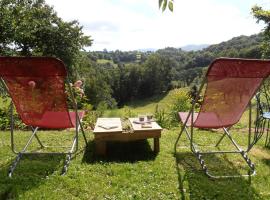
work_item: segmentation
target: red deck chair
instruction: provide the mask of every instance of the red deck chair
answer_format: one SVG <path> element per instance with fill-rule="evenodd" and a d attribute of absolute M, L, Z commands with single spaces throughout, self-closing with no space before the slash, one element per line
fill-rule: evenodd
<path fill-rule="evenodd" d="M 41 154 L 41 152 L 28 152 L 27 149 L 34 137 L 42 148 L 46 147 L 38 137 L 37 132 L 39 128 L 54 129 L 58 129 L 75 128 L 75 135 L 71 146 L 66 152 L 43 152 L 44 154 L 62 154 L 66 155 L 66 160 L 63 169 L 62 174 L 65 174 L 71 159 L 71 155 L 75 153 L 78 149 L 78 133 L 81 128 L 85 142 L 87 142 L 81 123 L 84 113 L 77 110 L 76 102 L 69 84 L 69 90 L 71 94 L 74 106 L 74 112 L 69 112 L 67 105 L 67 96 L 65 92 L 65 81 L 67 78 L 67 73 L 64 64 L 58 59 L 46 57 L 0 57 L 0 73 L 1 81 L 12 99 L 11 112 L 11 147 L 13 152 L 18 155 L 8 171 L 11 178 L 13 172 L 23 155 L 28 154 Z M 21 119 L 26 125 L 31 127 L 32 134 L 23 149 L 18 152 L 15 149 L 14 140 L 14 136 L 13 103 Z"/>
<path fill-rule="evenodd" d="M 194 101 L 191 109 L 189 113 L 180 112 L 179 115 L 183 125 L 175 144 L 175 153 L 176 151 L 178 142 L 184 130 L 190 142 L 190 146 L 191 150 L 196 156 L 199 161 L 203 171 L 210 177 L 217 178 L 238 177 L 255 175 L 255 166 L 248 157 L 247 154 L 255 143 L 251 139 L 251 106 L 250 101 L 264 80 L 270 73 L 270 61 L 261 60 L 241 59 L 220 58 L 211 63 L 205 78 Z M 248 174 L 216 176 L 210 173 L 203 159 L 203 154 L 214 154 L 217 153 L 240 153 L 250 168 L 250 173 Z M 194 128 L 213 129 L 223 129 L 224 133 L 216 145 L 217 147 L 225 136 L 227 136 L 237 150 L 233 151 L 201 151 L 196 148 L 197 146 L 194 142 Z M 243 150 L 235 141 L 229 132 L 229 128 L 238 122 L 249 104 L 250 105 L 249 120 L 249 137 L 247 150 Z M 206 86 L 202 104 L 198 113 L 194 112 L 195 103 L 197 102 L 205 84 Z"/>

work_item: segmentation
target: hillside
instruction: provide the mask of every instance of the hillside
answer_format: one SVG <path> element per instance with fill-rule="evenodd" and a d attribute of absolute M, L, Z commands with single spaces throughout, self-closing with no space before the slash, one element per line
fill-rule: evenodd
<path fill-rule="evenodd" d="M 147 98 L 151 98 L 153 96 L 160 95 L 174 88 L 187 87 L 199 84 L 206 69 L 213 60 L 220 57 L 261 58 L 261 50 L 262 34 L 255 34 L 257 35 L 235 37 L 230 40 L 213 45 L 198 51 L 185 51 L 180 48 L 169 47 L 152 52 L 150 51 L 145 52 L 139 51 L 106 51 L 85 52 L 83 60 L 78 65 L 77 72 L 85 82 L 85 88 L 86 94 L 91 103 L 96 108 L 100 102 L 107 104 L 110 108 L 113 105 L 121 106 L 130 101 Z"/>
<path fill-rule="evenodd" d="M 263 34 L 254 34 L 256 35 L 246 36 L 242 35 L 242 36 L 235 37 L 230 40 L 214 45 L 212 45 L 208 47 L 203 50 L 205 52 L 210 52 L 214 53 L 219 56 L 220 55 L 224 55 L 230 57 L 243 57 L 256 58 L 260 58 L 261 54 L 260 53 L 260 46 L 263 38 Z"/>

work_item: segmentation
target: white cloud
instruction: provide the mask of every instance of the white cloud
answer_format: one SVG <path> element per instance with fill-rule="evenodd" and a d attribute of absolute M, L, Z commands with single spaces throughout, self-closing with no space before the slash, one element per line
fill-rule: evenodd
<path fill-rule="evenodd" d="M 168 46 L 179 47 L 188 44 L 209 44 L 218 43 L 240 35 L 250 35 L 258 32 L 262 29 L 262 25 L 258 25 L 249 12 L 245 12 L 239 7 L 231 3 L 214 0 L 176 0 L 173 13 L 167 11 L 163 13 L 158 9 L 158 0 L 67 0 L 46 0 L 51 5 L 53 5 L 59 16 L 66 20 L 70 20 L 77 19 L 84 27 L 84 33 L 90 35 L 94 39 L 94 43 L 90 50 L 101 50 L 105 48 L 112 50 L 118 49 L 125 50 L 131 50 L 145 48 L 162 48 Z M 250 5 L 244 5 L 250 7 L 255 4 L 256 0 L 248 0 Z"/>

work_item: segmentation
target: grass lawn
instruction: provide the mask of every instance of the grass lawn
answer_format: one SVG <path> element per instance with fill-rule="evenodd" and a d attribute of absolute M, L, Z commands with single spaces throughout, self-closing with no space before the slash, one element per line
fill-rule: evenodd
<path fill-rule="evenodd" d="M 263 137 L 250 153 L 250 158 L 256 165 L 257 175 L 251 178 L 251 184 L 247 178 L 240 178 L 216 180 L 209 179 L 202 171 L 198 162 L 187 147 L 180 147 L 180 145 L 188 144 L 186 137 L 182 136 L 178 150 L 175 157 L 173 147 L 180 127 L 169 130 L 163 130 L 160 142 L 160 153 L 156 155 L 152 152 L 153 144 L 152 140 L 123 143 L 109 143 L 107 157 L 95 157 L 94 152 L 94 146 L 93 135 L 91 131 L 86 131 L 88 142 L 86 148 L 81 134 L 79 145 L 79 151 L 73 158 L 66 176 L 60 176 L 65 156 L 25 156 L 18 165 L 11 179 L 7 177 L 8 169 L 15 157 L 10 148 L 9 131 L 0 131 L 0 199 L 91 199 L 155 199 L 199 199 L 245 200 L 259 199 L 270 200 L 270 148 L 265 148 Z M 204 156 L 209 168 L 214 174 L 235 173 L 233 174 L 246 173 L 247 168 L 243 159 L 238 155 L 230 155 L 223 156 Z M 72 131 L 41 131 L 39 137 L 48 145 L 58 144 L 63 145 L 70 145 Z M 170 94 L 143 102 L 136 102 L 128 106 L 132 113 L 151 112 L 157 103 L 165 107 L 170 103 Z M 222 132 L 218 131 L 209 132 L 202 130 L 198 130 L 195 139 L 200 147 L 204 149 L 209 144 L 217 141 Z M 243 147 L 247 142 L 247 111 L 240 122 L 232 130 L 232 134 Z M 16 146 L 20 149 L 30 134 L 25 131 L 16 131 Z M 220 149 L 233 149 L 228 140 L 224 139 L 220 145 Z M 124 110 L 106 111 L 107 116 L 121 115 Z M 39 146 L 35 140 L 30 150 L 34 149 Z"/>
<path fill-rule="evenodd" d="M 157 156 L 151 150 L 153 144 L 152 140 L 129 143 L 113 143 L 109 144 L 108 153 L 107 157 L 95 157 L 93 154 L 93 136 L 91 132 L 87 132 L 88 140 L 88 144 L 85 150 L 82 138 L 80 140 L 80 150 L 71 162 L 68 173 L 64 176 L 59 175 L 63 166 L 64 156 L 30 156 L 24 157 L 17 167 L 11 179 L 7 177 L 8 167 L 16 156 L 10 151 L 9 136 L 9 132 L 1 132 L 0 149 L 0 199 L 270 199 L 270 149 L 263 148 L 263 141 L 261 141 L 251 153 L 250 158 L 256 163 L 257 175 L 252 180 L 250 185 L 247 178 L 243 178 L 220 180 L 212 180 L 206 177 L 201 170 L 197 161 L 187 148 L 179 148 L 175 158 L 173 154 L 173 145 L 177 135 L 178 129 L 164 130 L 161 141 L 161 151 Z M 245 170 L 245 163 L 239 156 L 227 155 L 228 156 L 218 157 L 214 156 L 206 159 L 209 163 L 209 168 L 218 174 L 222 174 L 226 172 L 237 174 Z M 57 132 L 44 132 L 39 133 L 43 141 L 48 140 L 48 143 L 70 144 L 68 138 L 71 133 L 67 131 Z M 214 132 L 206 134 L 206 131 L 200 131 L 200 137 L 197 137 L 199 143 L 206 142 L 212 142 L 217 140 L 218 133 Z M 17 145 L 22 147 L 23 142 L 26 140 L 27 132 L 17 132 Z M 240 143 L 244 144 L 246 137 L 246 133 L 241 132 L 235 135 Z M 221 148 L 229 148 L 229 142 L 225 141 L 221 144 Z M 58 140 L 52 139 L 54 135 Z M 187 140 L 183 137 L 182 142 Z M 239 132 L 236 129 L 234 133 Z"/>

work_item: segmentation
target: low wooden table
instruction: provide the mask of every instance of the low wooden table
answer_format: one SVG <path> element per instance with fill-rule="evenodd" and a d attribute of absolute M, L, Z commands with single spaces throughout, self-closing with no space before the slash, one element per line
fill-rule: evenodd
<path fill-rule="evenodd" d="M 137 119 L 135 118 L 129 118 L 133 131 L 134 132 L 128 133 L 123 133 L 122 128 L 121 122 L 120 118 L 98 118 L 94 131 L 95 149 L 95 153 L 98 155 L 106 155 L 106 142 L 111 141 L 131 141 L 144 139 L 153 138 L 154 140 L 154 152 L 158 153 L 160 149 L 159 144 L 159 138 L 161 137 L 161 133 L 162 129 L 156 122 L 151 122 L 152 127 L 150 128 L 142 128 L 140 124 L 133 123 L 133 121 Z M 117 126 L 119 127 L 111 129 L 108 130 L 100 127 L 100 125 L 104 125 Z"/>

